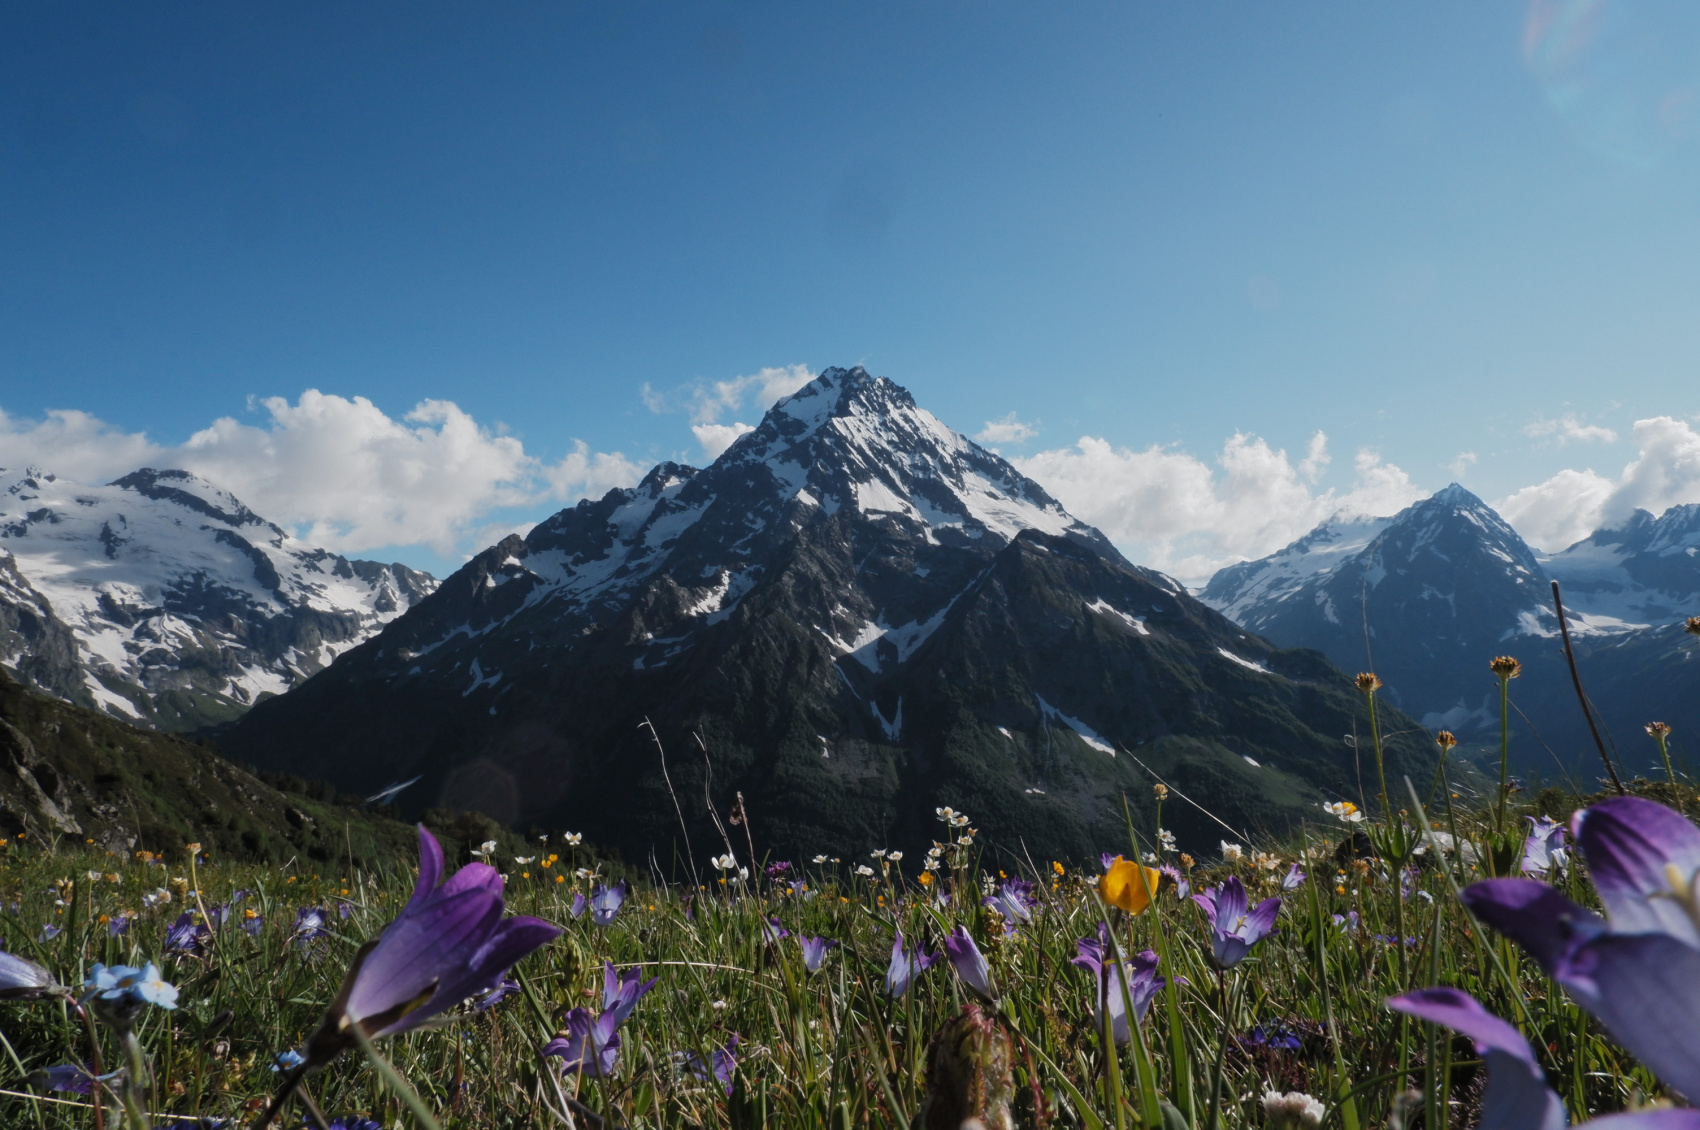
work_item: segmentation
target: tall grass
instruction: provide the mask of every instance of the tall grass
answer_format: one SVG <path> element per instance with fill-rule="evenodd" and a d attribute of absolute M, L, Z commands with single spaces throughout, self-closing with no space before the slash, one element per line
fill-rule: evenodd
<path fill-rule="evenodd" d="M 1264 1091 L 1308 1091 L 1328 1108 L 1324 1124 L 1349 1129 L 1387 1125 L 1470 1126 L 1482 1076 L 1470 1045 L 1390 1013 L 1383 999 L 1415 986 L 1463 987 L 1528 1033 L 1574 1120 L 1658 1094 L 1658 1083 L 1620 1051 L 1517 949 L 1474 923 L 1455 898 L 1458 886 L 1487 874 L 1489 815 L 1422 814 L 1474 846 L 1448 856 L 1428 847 L 1401 872 L 1389 863 L 1389 826 L 1348 825 L 1324 816 L 1291 844 L 1247 845 L 1242 860 L 1203 866 L 1163 853 L 1195 891 L 1238 873 L 1255 898 L 1284 896 L 1276 932 L 1226 975 L 1215 969 L 1202 912 L 1166 879 L 1149 910 L 1134 916 L 1102 904 L 1096 871 L 1035 860 L 1038 910 L 1013 934 L 981 896 L 1007 876 L 967 847 L 928 884 L 876 858 L 791 868 L 798 890 L 743 859 L 752 876 L 695 889 L 640 884 L 609 927 L 569 915 L 572 896 L 588 889 L 565 846 L 551 863 L 503 860 L 510 911 L 536 914 L 567 927 L 563 937 L 517 966 L 523 989 L 483 1012 L 465 1006 L 381 1049 L 444 1127 L 590 1126 L 907 1127 L 923 1103 L 929 1040 L 971 997 L 942 961 L 895 999 L 883 987 L 895 930 L 935 951 L 950 928 L 963 923 L 988 957 L 998 992 L 997 1024 L 1011 1037 L 1019 1124 L 1092 1127 L 1206 1125 L 1216 1072 L 1220 1126 L 1262 1126 Z M 176 1012 L 149 1009 L 137 1031 L 153 1062 L 146 1104 L 158 1116 L 252 1119 L 277 1085 L 273 1057 L 303 1043 L 336 993 L 349 958 L 405 904 L 414 878 L 408 865 L 354 872 L 204 862 L 191 874 L 184 855 L 160 863 L 22 842 L 0 853 L 0 928 L 7 949 L 42 963 L 67 985 L 80 985 L 92 964 L 157 964 L 182 991 Z M 110 1071 L 121 1055 L 111 1035 L 84 1024 L 66 1002 L 0 1005 L 0 1126 L 92 1127 L 91 1096 L 36 1090 L 31 1073 L 54 1064 L 100 1062 Z M 562 1080 L 540 1053 L 574 1007 L 599 1008 L 603 962 L 661 979 L 625 1024 L 615 1078 Z M 1088 973 L 1072 964 L 1077 942 L 1107 920 L 1120 953 L 1155 949 L 1168 980 L 1134 1042 L 1107 1053 Z M 400 1096 L 365 1059 L 352 1052 L 308 1079 L 309 1094 L 327 1114 L 365 1113 L 389 1126 L 416 1124 Z M 216 908 L 242 889 L 250 894 L 196 954 L 165 951 L 167 929 L 186 908 Z M 736 1034 L 740 1037 L 731 1093 L 694 1070 Z M 330 936 L 304 944 L 294 933 L 299 907 L 328 907 Z M 797 937 L 806 933 L 839 941 L 817 973 L 805 970 Z M 1102 846 L 1133 858 L 1158 844 L 1157 828 L 1130 829 L 1130 842 Z M 1578 862 L 1554 879 L 1576 901 L 1595 901 Z M 1419 818 L 1413 799 L 1394 818 L 1412 851 Z M 1665 801 L 1693 801 L 1691 790 L 1645 785 Z M 1279 888 L 1294 861 L 1310 876 L 1297 890 Z M 766 942 L 761 921 L 775 917 L 791 937 Z M 110 933 L 112 918 L 134 913 L 127 934 Z M 120 1126 L 112 1095 L 105 1097 L 105 1125 Z M 1565 799 L 1543 795 L 1540 808 L 1567 812 Z M 298 1106 L 284 1124 L 305 1125 Z"/>

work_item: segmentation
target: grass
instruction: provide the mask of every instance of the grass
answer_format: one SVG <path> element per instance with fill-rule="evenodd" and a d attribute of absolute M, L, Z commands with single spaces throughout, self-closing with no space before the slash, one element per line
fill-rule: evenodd
<path fill-rule="evenodd" d="M 524 989 L 484 1012 L 460 1007 L 436 1026 L 387 1041 L 380 1049 L 444 1127 L 561 1126 L 563 1101 L 539 1052 L 575 1006 L 599 1010 L 603 962 L 639 964 L 660 982 L 624 1024 L 617 1077 L 564 1081 L 582 1126 L 827 1127 L 910 1125 L 924 1098 L 929 1040 L 972 996 L 943 961 L 895 1000 L 883 991 L 895 928 L 935 950 L 948 930 L 963 923 L 991 962 L 1001 1026 L 1012 1035 L 1018 1124 L 1118 1128 L 1176 1119 L 1204 1128 L 1220 1063 L 1220 1126 L 1263 1126 L 1263 1091 L 1307 1091 L 1327 1105 L 1326 1126 L 1381 1127 L 1397 1112 L 1404 1125 L 1470 1126 L 1481 1083 L 1472 1047 L 1386 1010 L 1383 999 L 1407 988 L 1441 984 L 1463 987 L 1528 1033 L 1574 1121 L 1658 1094 L 1658 1086 L 1511 945 L 1471 921 L 1454 894 L 1488 867 L 1421 855 L 1403 900 L 1387 867 L 1348 826 L 1322 816 L 1302 839 L 1237 862 L 1183 869 L 1196 890 L 1238 873 L 1254 898 L 1284 896 L 1276 932 L 1224 977 L 1213 968 L 1203 914 L 1166 884 L 1146 913 L 1106 912 L 1122 951 L 1158 950 L 1170 985 L 1156 1000 L 1137 1040 L 1107 1059 L 1093 1017 L 1089 975 L 1069 961 L 1104 916 L 1096 874 L 1036 860 L 1039 905 L 1031 921 L 1009 936 L 979 896 L 1004 873 L 979 871 L 980 847 L 953 849 L 940 881 L 921 886 L 914 870 L 872 858 L 792 868 L 806 892 L 755 874 L 743 890 L 712 880 L 699 889 L 639 884 L 612 926 L 569 916 L 572 894 L 585 889 L 571 849 L 551 843 L 549 866 L 503 859 L 510 911 L 537 914 L 567 927 L 563 937 L 517 966 Z M 190 873 L 184 851 L 162 863 L 13 842 L 0 856 L 0 927 L 7 949 L 42 963 L 65 984 L 80 985 L 90 965 L 156 963 L 180 991 L 178 1010 L 149 1009 L 137 1031 L 154 1064 L 146 1108 L 164 1114 L 251 1120 L 276 1086 L 273 1057 L 304 1042 L 338 989 L 348 958 L 405 904 L 414 876 L 405 863 L 353 871 L 319 863 L 304 869 L 209 861 Z M 31 1071 L 91 1059 L 91 1032 L 65 1003 L 0 1004 L 0 1125 L 43 1129 L 94 1126 L 88 1096 L 34 1091 Z M 372 1063 L 352 1052 L 309 1080 L 310 1093 L 327 1114 L 365 1113 L 388 1126 L 418 1123 Z M 220 905 L 246 889 L 236 917 L 195 954 L 165 953 L 166 930 L 187 905 Z M 741 1037 L 732 1094 L 686 1069 L 690 1056 L 705 1062 L 736 1033 Z M 332 935 L 306 946 L 292 939 L 298 907 L 329 907 Z M 821 935 L 840 941 L 817 973 L 804 970 L 797 935 Z M 1485 845 L 1487 817 L 1427 814 Z M 1577 901 L 1595 901 L 1579 863 L 1557 882 Z M 1157 841 L 1150 827 L 1104 847 L 1130 854 Z M 1547 792 L 1523 809 L 1568 811 L 1570 798 Z M 1665 801 L 1693 801 L 1694 793 L 1665 784 L 1643 787 Z M 1279 884 L 1295 860 L 1310 874 L 1304 886 L 1283 892 Z M 138 914 L 126 935 L 111 936 L 108 921 L 125 910 Z M 793 936 L 766 943 L 760 921 L 773 917 Z M 122 1052 L 102 1030 L 101 1062 L 110 1070 Z M 264 921 L 253 934 L 237 927 L 249 910 Z M 149 910 L 143 899 L 163 887 L 172 899 Z M 109 1094 L 104 1124 L 122 1125 Z M 282 1125 L 305 1125 L 298 1107 Z"/>

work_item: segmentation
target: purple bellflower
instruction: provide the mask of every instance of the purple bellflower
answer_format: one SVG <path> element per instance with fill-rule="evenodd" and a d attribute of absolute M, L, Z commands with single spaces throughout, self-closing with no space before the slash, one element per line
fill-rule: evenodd
<path fill-rule="evenodd" d="M 1122 858 L 1121 854 L 1109 852 L 1105 852 L 1100 854 L 1100 860 L 1101 868 L 1107 872 L 1113 864 Z"/>
<path fill-rule="evenodd" d="M 62 994 L 66 991 L 57 986 L 50 973 L 43 967 L 27 959 L 0 950 L 0 1000 L 33 1000 Z"/>
<path fill-rule="evenodd" d="M 958 925 L 944 940 L 944 950 L 959 977 L 978 994 L 990 1002 L 996 999 L 996 993 L 992 985 L 989 965 L 964 926 Z"/>
<path fill-rule="evenodd" d="M 613 922 L 626 900 L 628 889 L 627 883 L 623 880 L 613 886 L 599 885 L 594 888 L 588 901 L 588 906 L 594 923 L 600 927 L 608 926 Z"/>
<path fill-rule="evenodd" d="M 1529 816 L 1531 830 L 1525 842 L 1519 869 L 1525 874 L 1544 875 L 1555 869 L 1562 869 L 1567 862 L 1566 837 L 1565 827 L 1545 816 L 1538 819 Z"/>
<path fill-rule="evenodd" d="M 561 1072 L 598 1077 L 611 1076 L 617 1063 L 621 1042 L 617 1030 L 639 1001 L 657 982 L 657 977 L 643 983 L 641 966 L 619 975 L 612 963 L 605 963 L 603 1012 L 594 1019 L 586 1008 L 574 1008 L 566 1017 L 567 1034 L 552 1041 L 544 1047 L 543 1056 L 562 1058 Z"/>
<path fill-rule="evenodd" d="M 301 948 L 309 948 L 320 939 L 331 936 L 327 927 L 328 917 L 325 909 L 317 907 L 302 907 L 298 909 L 297 920 L 292 941 Z"/>
<path fill-rule="evenodd" d="M 500 981 L 514 963 L 560 935 L 560 928 L 535 917 L 504 917 L 503 880 L 494 868 L 480 862 L 466 865 L 444 883 L 442 848 L 422 824 L 418 828 L 421 859 L 417 883 L 410 901 L 378 938 L 367 943 L 356 953 L 338 996 L 308 1046 L 309 1067 L 319 1067 L 356 1042 L 350 1030 L 356 1025 L 367 1038 L 408 1031 L 435 1015 Z"/>
<path fill-rule="evenodd" d="M 1165 864 L 1158 868 L 1159 872 L 1173 881 L 1178 899 L 1185 900 L 1190 894 L 1190 883 L 1184 874 L 1175 866 Z"/>
<path fill-rule="evenodd" d="M 1294 862 L 1281 882 L 1281 890 L 1286 891 L 1296 890 L 1307 881 L 1307 874 L 1300 864 Z"/>
<path fill-rule="evenodd" d="M 837 946 L 838 942 L 822 937 L 804 936 L 798 935 L 805 967 L 811 973 L 819 970 L 823 964 L 829 949 Z"/>
<path fill-rule="evenodd" d="M 211 931 L 198 921 L 198 912 L 191 910 L 180 915 L 174 924 L 168 931 L 164 944 L 164 952 L 177 954 L 192 955 L 202 952 L 211 937 Z"/>
<path fill-rule="evenodd" d="M 1192 898 L 1203 909 L 1212 929 L 1213 957 L 1221 969 L 1231 968 L 1239 963 L 1255 944 L 1270 933 L 1283 900 L 1277 896 L 1263 901 L 1254 908 L 1248 908 L 1248 899 L 1243 885 L 1237 876 L 1232 876 L 1222 884 Z"/>
<path fill-rule="evenodd" d="M 478 999 L 473 1006 L 475 1011 L 481 1012 L 486 1011 L 510 995 L 520 990 L 520 984 L 514 979 L 504 979 Z"/>
<path fill-rule="evenodd" d="M 587 908 L 588 904 L 583 892 L 575 893 L 569 912 L 572 918 L 576 919 L 582 916 Z"/>
<path fill-rule="evenodd" d="M 105 1075 L 95 1076 L 92 1066 L 75 1064 L 61 1064 L 35 1070 L 30 1076 L 31 1084 L 40 1089 L 58 1093 L 91 1094 L 96 1083 L 115 1080 L 121 1076 L 122 1071 L 115 1071 Z"/>
<path fill-rule="evenodd" d="M 777 917 L 768 917 L 761 920 L 761 930 L 764 942 L 771 944 L 776 944 L 782 939 L 790 936 L 790 932 L 782 927 Z"/>
<path fill-rule="evenodd" d="M 1132 1006 L 1134 1023 L 1142 1022 L 1155 995 L 1167 985 L 1167 979 L 1156 974 L 1160 957 L 1153 951 L 1148 949 L 1130 958 L 1125 976 L 1115 961 L 1107 926 L 1100 922 L 1097 938 L 1081 938 L 1077 942 L 1078 955 L 1070 961 L 1094 974 L 1095 1023 L 1100 1031 L 1107 1015 L 1115 1044 L 1126 1044 L 1132 1036 L 1127 1009 Z"/>
<path fill-rule="evenodd" d="M 707 1067 L 698 1053 L 681 1053 L 683 1068 L 693 1076 L 705 1081 L 711 1077 L 722 1085 L 726 1094 L 730 1096 L 733 1090 L 733 1077 L 737 1063 L 736 1048 L 741 1041 L 740 1035 L 733 1033 L 726 1044 L 711 1053 Z"/>
<path fill-rule="evenodd" d="M 1571 829 L 1608 916 L 1603 918 L 1575 904 L 1548 884 L 1528 879 L 1499 879 L 1475 883 L 1462 893 L 1473 914 L 1522 945 L 1582 1007 L 1596 1016 L 1619 1043 L 1642 1060 L 1667 1086 L 1692 1099 L 1700 1095 L 1700 869 L 1700 829 L 1673 810 L 1643 798 L 1617 796 L 1574 814 Z"/>
<path fill-rule="evenodd" d="M 940 960 L 942 955 L 935 953 L 926 953 L 918 946 L 913 950 L 905 950 L 903 936 L 899 930 L 896 935 L 885 981 L 886 992 L 893 997 L 901 997 L 907 990 L 912 980 Z"/>
<path fill-rule="evenodd" d="M 982 904 L 996 910 L 1003 920 L 1003 929 L 1006 934 L 1015 933 L 1021 925 L 1031 921 L 1038 901 L 1034 893 L 1035 884 L 1028 880 L 1014 878 L 1006 880 L 993 894 L 982 899 Z"/>
<path fill-rule="evenodd" d="M 1489 1012 L 1469 994 L 1455 988 L 1434 988 L 1411 992 L 1386 1001 L 1392 1009 L 1444 1026 L 1471 1039 L 1487 1064 L 1488 1080 L 1482 1099 L 1481 1130 L 1562 1130 L 1567 1124 L 1566 1109 L 1547 1083 L 1528 1040 L 1509 1022 Z M 1603 1130 L 1700 1130 L 1700 1110 L 1685 1108 L 1661 1108 L 1604 1116 L 1585 1123 Z"/>

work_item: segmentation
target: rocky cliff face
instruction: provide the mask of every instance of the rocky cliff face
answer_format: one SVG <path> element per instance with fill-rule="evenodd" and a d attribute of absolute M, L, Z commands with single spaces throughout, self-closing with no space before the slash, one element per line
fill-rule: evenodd
<path fill-rule="evenodd" d="M 1314 652 L 1281 652 L 1205 607 L 1165 576 L 1133 565 L 1006 462 L 947 428 L 888 379 L 832 368 L 772 411 L 706 470 L 662 463 L 639 486 L 580 504 L 483 552 L 426 599 L 289 694 L 259 705 L 225 737 L 237 757 L 370 791 L 419 776 L 403 803 L 477 808 L 514 820 L 574 829 L 670 868 L 683 853 L 674 796 L 694 840 L 705 835 L 704 793 L 720 806 L 742 791 L 760 851 L 849 853 L 879 846 L 924 845 L 936 831 L 935 805 L 969 810 L 1004 849 L 1077 859 L 1126 841 L 1120 797 L 1146 811 L 1155 772 L 1236 829 L 1280 828 L 1327 796 L 1357 793 L 1351 735 L 1362 709 L 1342 676 Z M 1175 802 L 1163 819 L 1198 850 L 1227 834 L 1200 810 Z M 1411 738 L 1396 743 L 1396 762 L 1418 770 L 1428 753 Z"/>

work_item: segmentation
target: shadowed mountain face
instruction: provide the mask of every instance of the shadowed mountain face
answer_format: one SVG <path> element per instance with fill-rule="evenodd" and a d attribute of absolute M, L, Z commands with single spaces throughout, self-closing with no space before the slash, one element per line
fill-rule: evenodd
<path fill-rule="evenodd" d="M 1345 668 L 1373 665 L 1388 684 L 1387 695 L 1429 726 L 1497 741 L 1499 721 L 1498 682 L 1487 669 L 1494 655 L 1510 654 L 1523 661 L 1523 675 L 1512 685 L 1513 725 L 1523 768 L 1540 774 L 1581 773 L 1584 784 L 1599 772 L 1599 759 L 1582 716 L 1559 637 L 1549 583 L 1558 580 L 1584 685 L 1630 773 L 1650 771 L 1655 757 L 1644 726 L 1655 719 L 1677 727 L 1673 748 L 1685 752 L 1700 723 L 1700 641 L 1681 628 L 1685 617 L 1700 615 L 1700 506 L 1675 506 L 1658 517 L 1639 510 L 1617 528 L 1603 529 L 1559 553 L 1538 557 L 1493 510 L 1456 484 L 1390 518 L 1336 517 L 1275 555 L 1220 570 L 1201 594 L 1207 603 L 1281 645 L 1315 647 Z"/>
<path fill-rule="evenodd" d="M 1313 652 L 1279 652 L 1191 598 L 1166 576 L 1134 566 L 1006 462 L 943 426 L 896 385 L 860 370 L 827 369 L 704 470 L 662 463 L 637 487 L 583 503 L 485 551 L 382 632 L 285 696 L 260 704 L 225 736 L 235 756 L 368 792 L 420 776 L 397 800 L 404 808 L 448 804 L 580 832 L 670 869 L 682 856 L 680 812 L 700 860 L 709 840 L 704 793 L 722 810 L 742 792 L 757 852 L 802 855 L 922 847 L 940 832 L 935 806 L 965 809 L 1000 849 L 1075 860 L 1127 844 L 1121 797 L 1148 818 L 1153 770 L 1237 830 L 1283 828 L 1326 796 L 1359 795 L 1351 734 L 1364 726 L 1363 706 L 1342 675 Z M 1226 830 L 1176 798 L 1162 817 L 1192 850 L 1212 850 Z M 1423 772 L 1426 748 L 1408 737 L 1393 749 L 1399 771 Z"/>
<path fill-rule="evenodd" d="M 0 468 L 0 660 L 28 684 L 60 698 L 165 730 L 191 730 L 237 716 L 263 695 L 281 693 L 368 635 L 435 587 L 435 579 L 400 565 L 353 561 L 298 541 L 217 487 L 185 471 L 142 469 L 105 486 L 78 485 L 34 469 L 9 474 Z"/>

